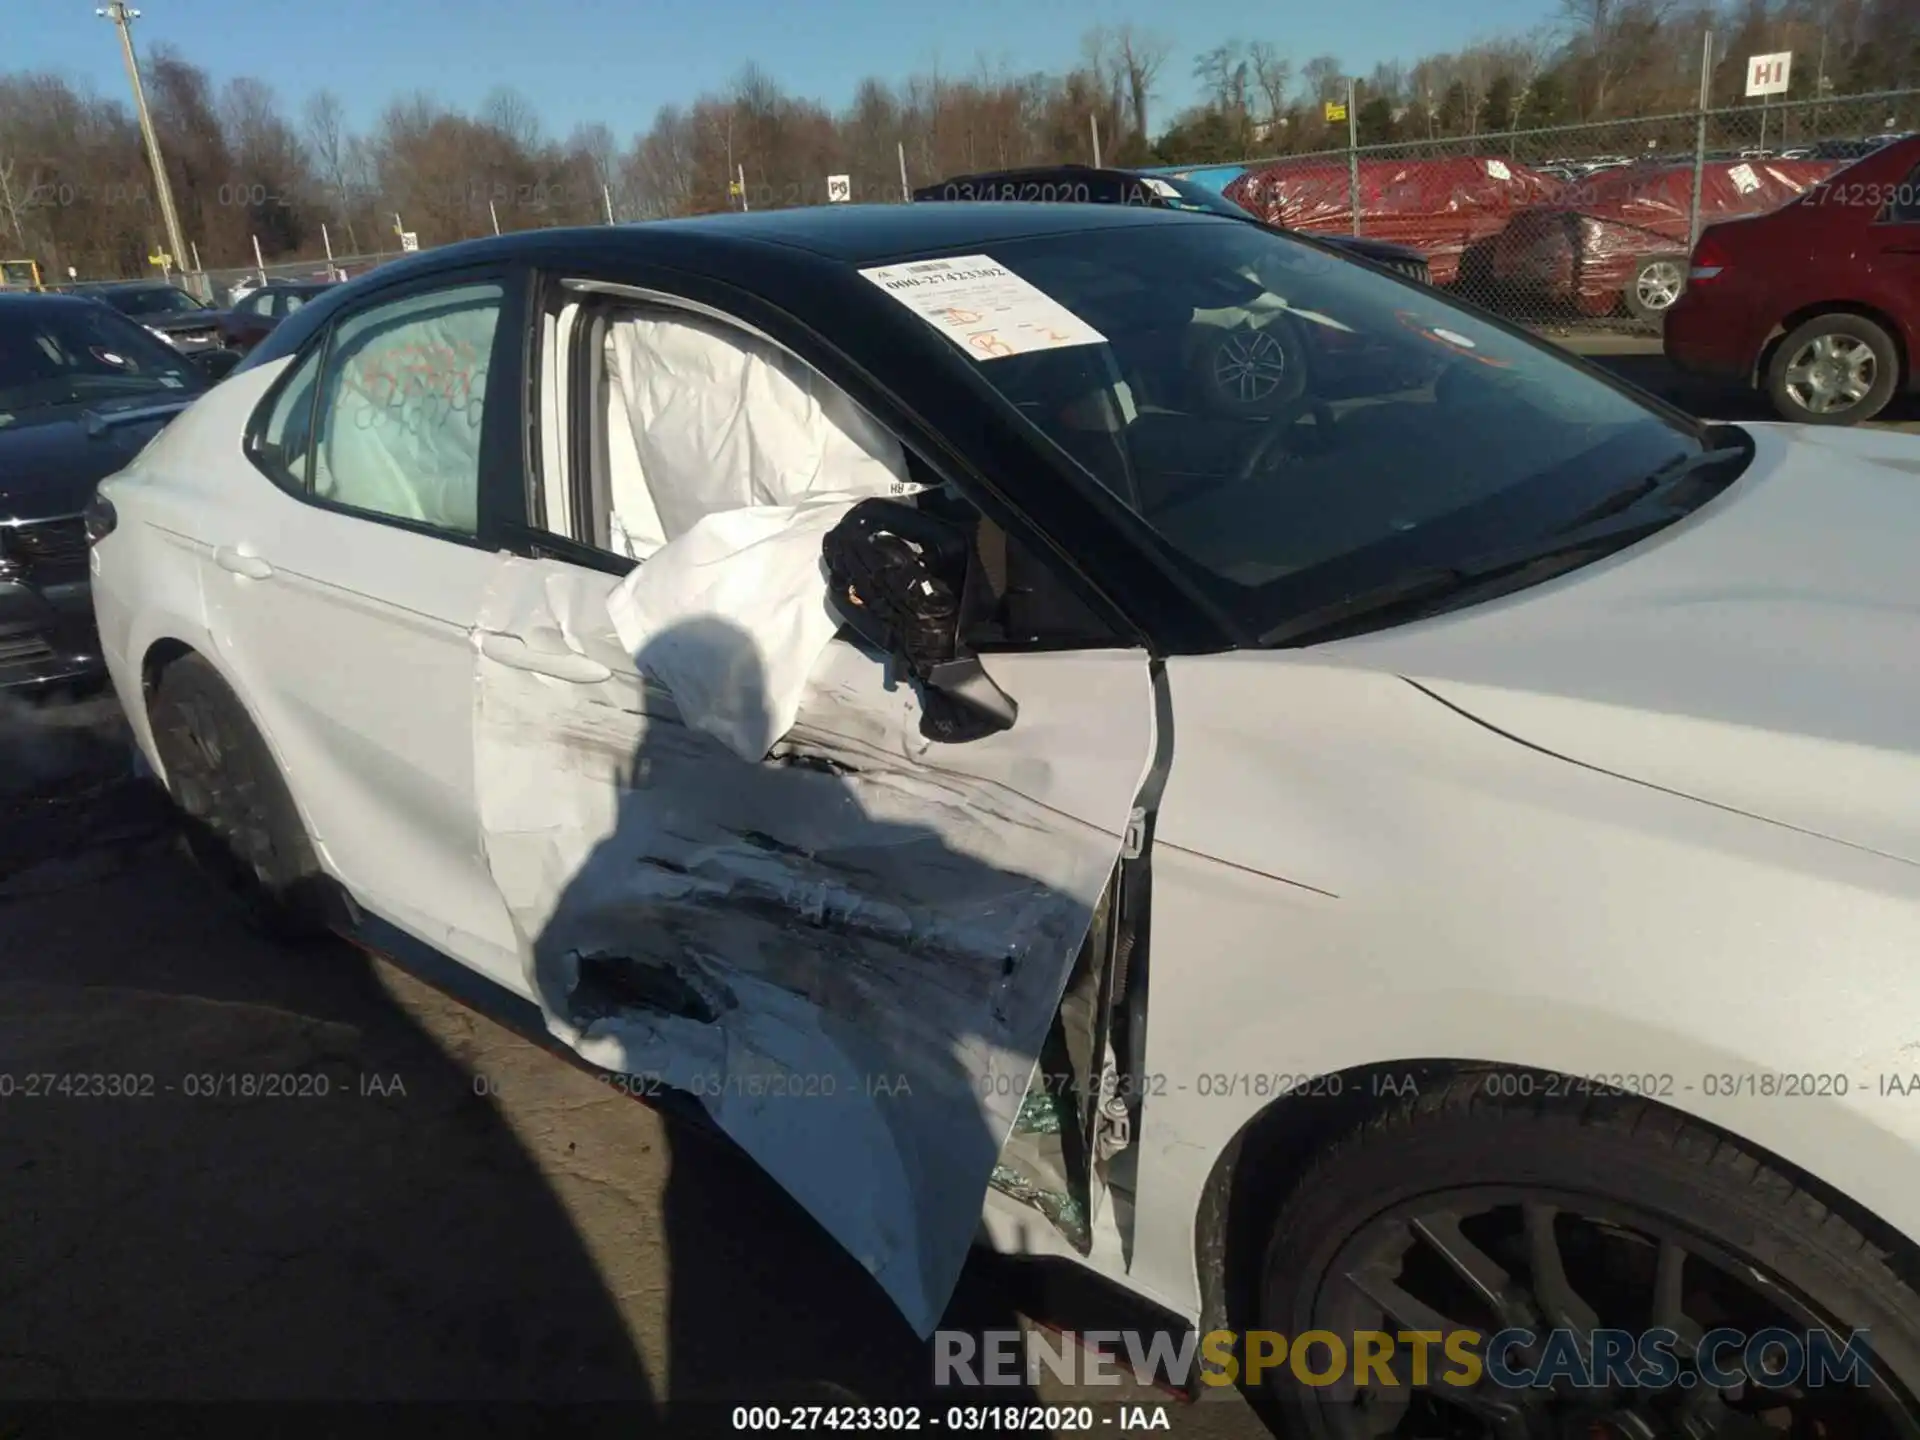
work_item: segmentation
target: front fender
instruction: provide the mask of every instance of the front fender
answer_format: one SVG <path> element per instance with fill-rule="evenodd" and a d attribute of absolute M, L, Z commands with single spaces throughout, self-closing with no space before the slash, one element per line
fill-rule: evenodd
<path fill-rule="evenodd" d="M 1195 1222 L 1213 1166 L 1287 1078 L 1440 1059 L 1543 1070 L 1634 1091 L 1715 1126 L 1811 1175 L 1909 1237 L 1920 1237 L 1920 1196 L 1909 1183 L 1920 1147 L 1920 1104 L 1901 1093 L 1920 1076 L 1913 998 L 1920 994 L 1920 867 L 1577 766 L 1436 710 L 1393 676 L 1318 671 L 1280 720 L 1246 695 L 1185 709 L 1156 844 L 1146 1087 L 1130 1281 L 1181 1311 L 1196 1314 Z M 1258 670 L 1225 657 L 1202 663 L 1233 686 Z M 1203 686 L 1170 664 L 1177 706 Z M 1202 846 L 1232 852 L 1233 864 L 1205 857 Z"/>

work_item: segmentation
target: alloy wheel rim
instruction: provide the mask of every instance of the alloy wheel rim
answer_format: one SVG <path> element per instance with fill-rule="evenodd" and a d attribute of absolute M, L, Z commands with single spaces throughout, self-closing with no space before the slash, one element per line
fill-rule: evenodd
<path fill-rule="evenodd" d="M 1285 348 L 1276 338 L 1259 331 L 1230 334 L 1221 343 L 1213 360 L 1213 372 L 1217 386 L 1231 400 L 1244 404 L 1267 399 L 1277 392 L 1285 380 L 1288 366 Z"/>
<path fill-rule="evenodd" d="M 1641 305 L 1650 310 L 1664 310 L 1676 302 L 1682 287 L 1682 278 L 1678 265 L 1672 262 L 1663 261 L 1650 264 L 1643 268 L 1636 281 L 1636 289 Z"/>
<path fill-rule="evenodd" d="M 1570 1383 L 1565 1377 L 1535 1388 L 1500 1388 L 1484 1376 L 1473 1388 L 1447 1383 L 1446 1339 L 1431 1346 L 1427 1385 L 1416 1385 L 1405 1349 L 1396 1344 L 1391 1363 L 1398 1388 L 1351 1386 L 1352 1367 L 1324 1391 L 1326 1432 L 1343 1440 L 1857 1440 L 1920 1436 L 1920 1405 L 1867 1354 L 1864 1385 L 1756 1384 L 1744 1348 L 1711 1356 L 1721 1370 L 1745 1373 L 1747 1384 L 1717 1389 L 1699 1369 L 1701 1338 L 1713 1329 L 1827 1331 L 1840 1351 L 1846 1332 L 1770 1271 L 1646 1210 L 1593 1197 L 1533 1189 L 1479 1188 L 1437 1192 L 1382 1213 L 1350 1237 L 1325 1269 L 1320 1286 L 1294 1332 L 1327 1331 L 1347 1342 L 1364 1332 L 1473 1331 L 1457 1343 L 1481 1355 L 1486 1339 L 1504 1329 L 1571 1332 L 1672 1330 L 1675 1380 L 1666 1387 Z M 1793 1359 L 1778 1347 L 1756 1346 L 1760 1361 Z M 1519 1346 L 1509 1357 L 1519 1367 L 1544 1357 Z M 1602 1358 L 1576 1344 L 1586 1366 L 1603 1372 Z"/>
<path fill-rule="evenodd" d="M 1785 389 L 1799 407 L 1813 414 L 1837 414 L 1853 408 L 1865 401 L 1877 378 L 1877 360 L 1870 346 L 1854 336 L 1830 333 L 1816 337 L 1796 351 L 1786 368 Z"/>

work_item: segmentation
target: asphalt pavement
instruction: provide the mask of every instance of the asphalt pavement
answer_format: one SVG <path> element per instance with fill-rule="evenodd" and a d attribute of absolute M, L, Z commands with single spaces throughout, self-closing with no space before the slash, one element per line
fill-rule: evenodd
<path fill-rule="evenodd" d="M 623 1436 L 693 1418 L 725 1426 L 733 1404 L 1008 1404 L 1075 1401 L 1059 1381 L 980 1392 L 935 1391 L 933 1348 L 912 1333 L 866 1273 L 725 1139 L 631 1098 L 560 1053 L 510 1005 L 472 1008 L 442 972 L 406 968 L 337 940 L 294 947 L 262 938 L 183 853 L 158 790 L 133 774 L 130 745 L 111 697 L 0 703 L 0 1435 L 72 1436 L 71 1414 L 38 1411 L 39 1427 L 8 1429 L 10 1404 L 58 1400 L 604 1402 Z M 975 1258 L 943 1323 L 975 1333 L 1028 1328 L 1033 1315 L 1084 1329 L 1115 1314 L 1057 1269 Z M 1187 1435 L 1265 1434 L 1229 1391 L 1168 1411 Z M 1129 1383 L 1083 1389 L 1078 1402 L 1166 1405 L 1164 1393 Z M 372 1410 L 337 1431 L 359 1440 Z"/>

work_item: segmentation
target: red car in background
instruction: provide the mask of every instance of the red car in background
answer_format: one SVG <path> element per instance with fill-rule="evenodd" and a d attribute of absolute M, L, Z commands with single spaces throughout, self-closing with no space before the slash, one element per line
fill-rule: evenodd
<path fill-rule="evenodd" d="M 1664 351 L 1672 364 L 1691 373 L 1763 387 L 1782 418 L 1803 423 L 1850 424 L 1871 419 L 1900 391 L 1920 387 L 1920 136 L 1882 147 L 1771 214 L 1712 225 L 1704 231 L 1692 257 L 1687 288 L 1665 317 Z"/>
<path fill-rule="evenodd" d="M 1505 292 L 1569 306 L 1588 316 L 1601 317 L 1622 309 L 1636 318 L 1652 321 L 1668 311 L 1684 287 L 1691 231 L 1692 163 L 1637 165 L 1600 171 L 1572 184 L 1550 204 L 1517 213 L 1494 240 L 1492 278 Z M 1755 159 L 1707 162 L 1701 173 L 1701 216 L 1708 222 L 1765 213 L 1791 202 L 1840 168 L 1832 161 Z"/>
<path fill-rule="evenodd" d="M 1492 157 L 1455 157 L 1443 159 L 1364 159 L 1359 165 L 1360 235 L 1409 247 L 1426 256 L 1434 284 L 1452 284 L 1460 277 L 1462 259 L 1470 247 L 1498 233 L 1518 209 L 1552 199 L 1564 189 L 1563 182 L 1515 161 Z M 1351 179 L 1347 162 L 1280 162 L 1239 176 L 1224 188 L 1226 197 L 1271 225 L 1309 232 L 1353 234 Z"/>

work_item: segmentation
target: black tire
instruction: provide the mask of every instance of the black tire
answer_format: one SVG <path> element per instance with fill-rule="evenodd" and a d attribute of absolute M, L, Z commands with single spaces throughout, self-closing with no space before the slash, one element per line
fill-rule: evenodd
<path fill-rule="evenodd" d="M 340 916 L 337 897 L 318 860 L 292 798 L 267 747 L 238 698 L 204 658 L 189 653 L 165 667 L 149 701 L 149 718 L 168 793 L 183 818 L 185 847 L 195 860 L 235 895 L 254 927 L 278 939 L 305 940 L 328 931 Z"/>
<path fill-rule="evenodd" d="M 1801 424 L 1848 425 L 1866 422 L 1881 412 L 1893 397 L 1901 381 L 1900 353 L 1886 330 L 1865 316 L 1844 312 L 1833 312 L 1807 320 L 1782 339 L 1770 355 L 1764 385 L 1776 412 L 1784 419 Z M 1863 345 L 1872 365 L 1872 376 L 1857 402 L 1824 410 L 1809 405 L 1819 392 L 1797 379 L 1795 371 L 1809 353 L 1815 354 L 1823 341 L 1832 341 L 1837 350 L 1857 352 Z"/>
<path fill-rule="evenodd" d="M 1550 1102 L 1489 1097 L 1488 1075 L 1475 1072 L 1378 1116 L 1323 1153 L 1282 1206 L 1265 1251 L 1256 1326 L 1292 1337 L 1310 1330 L 1422 1330 L 1379 1309 L 1380 1276 L 1417 1298 L 1428 1292 L 1449 1297 L 1432 1307 L 1455 1325 L 1488 1334 L 1514 1321 L 1477 1301 L 1430 1240 L 1413 1239 L 1413 1218 L 1452 1212 L 1470 1217 L 1452 1233 L 1472 1236 L 1468 1258 L 1498 1258 L 1510 1280 L 1502 1293 L 1526 1296 L 1537 1284 L 1521 1218 L 1518 1196 L 1554 1204 L 1541 1223 L 1577 1295 L 1591 1302 L 1601 1324 L 1644 1332 L 1657 1312 L 1642 1282 L 1673 1247 L 1687 1256 L 1672 1272 L 1687 1279 L 1685 1316 L 1709 1328 L 1726 1322 L 1722 1296 L 1753 1292 L 1756 1317 L 1770 1304 L 1793 1305 L 1795 1327 L 1869 1331 L 1873 1375 L 1890 1380 L 1886 1393 L 1907 1417 L 1885 1431 L 1852 1419 L 1812 1433 L 1866 1437 L 1915 1433 L 1920 1377 L 1920 1299 L 1850 1219 L 1719 1135 L 1655 1104 L 1627 1098 Z M 1327 1440 L 1358 1434 L 1469 1436 L 1480 1421 L 1464 1412 L 1458 1391 L 1445 1401 L 1415 1396 L 1396 1429 L 1366 1430 L 1369 1407 L 1393 1403 L 1378 1386 L 1362 1395 L 1300 1384 L 1290 1370 L 1261 1377 L 1284 1434 Z M 1867 1390 L 1811 1389 L 1808 1405 L 1858 1404 Z M 1554 1421 L 1513 1427 L 1525 1435 L 1590 1433 L 1554 1412 Z M 1712 1386 L 1698 1382 L 1696 1404 L 1723 1404 Z M 1695 1395 L 1696 1385 L 1684 1379 L 1660 1404 Z M 1628 1389 L 1623 1404 L 1652 1405 L 1652 1391 Z M 1760 1271 L 1776 1289 L 1745 1282 L 1745 1266 Z M 1314 1350 L 1308 1372 L 1325 1374 L 1328 1354 Z M 1517 1403 L 1527 1390 L 1493 1391 L 1501 1403 Z M 1345 1277 L 1366 1274 L 1372 1300 Z M 1399 1351 L 1394 1363 L 1404 1385 L 1410 1361 Z M 1592 1435 L 1642 1433 L 1596 1425 Z M 1633 1249 L 1633 1216 L 1647 1227 Z M 1528 1403 L 1579 1404 L 1543 1395 Z M 1430 1375 L 1445 1373 L 1437 1346 Z M 1683 1433 L 1657 1421 L 1651 1434 Z"/>
<path fill-rule="evenodd" d="M 1685 255 L 1652 255 L 1637 260 L 1631 277 L 1622 294 L 1625 309 L 1633 318 L 1650 323 L 1660 322 L 1684 288 L 1688 262 Z"/>

